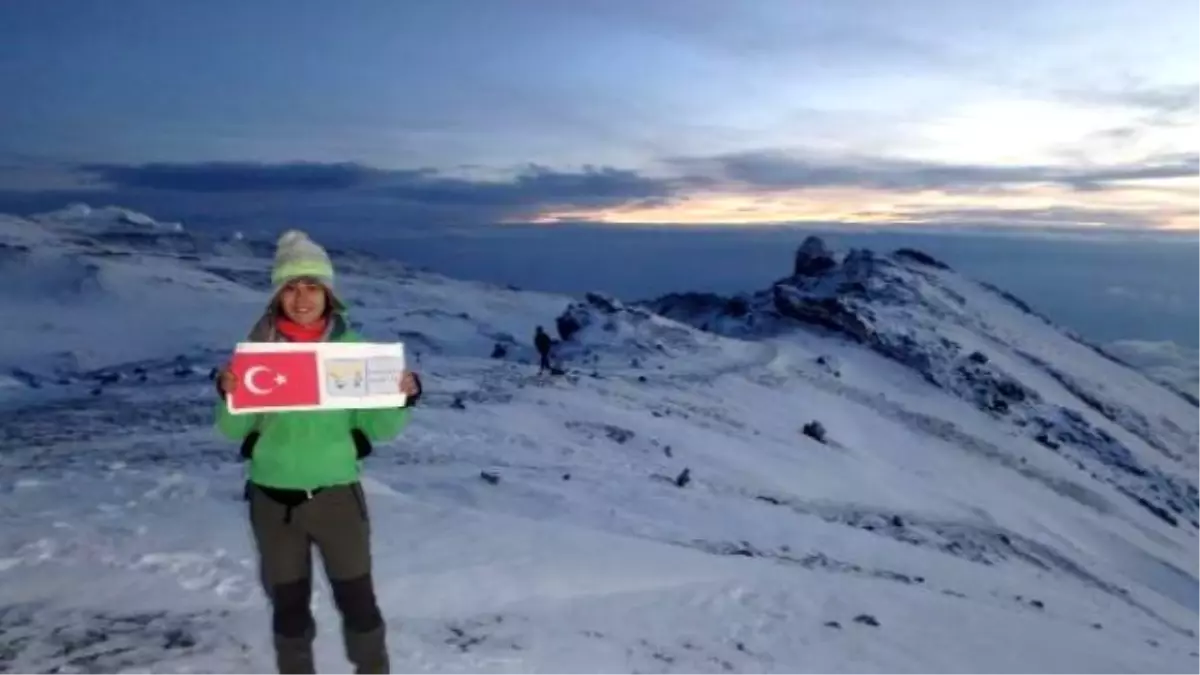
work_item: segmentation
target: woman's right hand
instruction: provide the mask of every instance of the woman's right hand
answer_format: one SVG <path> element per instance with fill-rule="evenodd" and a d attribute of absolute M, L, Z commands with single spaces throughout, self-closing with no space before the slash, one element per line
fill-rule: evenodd
<path fill-rule="evenodd" d="M 217 386 L 219 391 L 224 395 L 232 394 L 238 388 L 238 377 L 226 366 L 219 371 L 217 378 Z"/>

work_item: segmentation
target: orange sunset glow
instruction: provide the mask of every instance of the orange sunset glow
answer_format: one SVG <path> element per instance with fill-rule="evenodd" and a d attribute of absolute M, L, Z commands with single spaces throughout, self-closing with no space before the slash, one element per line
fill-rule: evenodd
<path fill-rule="evenodd" d="M 1197 178 L 1147 181 L 1131 181 L 1092 191 L 1080 191 L 1057 185 L 1043 185 L 990 189 L 972 193 L 937 190 L 903 191 L 850 187 L 813 188 L 766 192 L 697 192 L 682 194 L 662 205 L 626 205 L 594 209 L 551 209 L 537 215 L 531 222 L 546 223 L 581 221 L 614 224 L 700 225 L 709 224 L 739 224 L 744 225 L 817 222 L 836 222 L 878 225 L 966 221 L 1003 221 L 1015 225 L 1024 224 L 1021 215 L 1042 212 L 1062 212 L 1057 221 L 1076 226 L 1107 226 L 1132 221 L 1153 229 L 1196 230 L 1200 225 L 1197 209 L 1200 182 Z"/>

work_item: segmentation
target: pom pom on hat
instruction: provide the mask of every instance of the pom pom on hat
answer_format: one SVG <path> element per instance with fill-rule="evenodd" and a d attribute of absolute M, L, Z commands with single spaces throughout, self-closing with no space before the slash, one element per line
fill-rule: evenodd
<path fill-rule="evenodd" d="M 292 229 L 283 233 L 278 239 L 271 276 L 272 283 L 276 290 L 295 278 L 308 277 L 318 279 L 332 290 L 334 279 L 334 269 L 330 258 L 324 248 L 317 244 L 303 231 Z"/>

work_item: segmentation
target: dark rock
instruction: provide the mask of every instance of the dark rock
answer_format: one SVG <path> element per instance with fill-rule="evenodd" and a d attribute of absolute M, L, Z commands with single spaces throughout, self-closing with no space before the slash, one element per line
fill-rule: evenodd
<path fill-rule="evenodd" d="M 1097 622 L 1092 624 L 1092 628 L 1098 630 L 1102 629 L 1103 627 L 1101 623 Z"/>
<path fill-rule="evenodd" d="M 774 505 L 778 506 L 783 504 L 783 502 L 777 498 L 765 495 L 758 495 L 755 499 Z"/>
<path fill-rule="evenodd" d="M 500 476 L 494 472 L 481 471 L 480 474 L 481 479 L 488 483 L 493 485 L 497 484 L 500 480 Z"/>
<path fill-rule="evenodd" d="M 1122 489 L 1121 491 L 1134 499 L 1141 506 L 1165 522 L 1174 527 L 1178 527 L 1178 519 L 1168 511 L 1140 496 L 1134 495 L 1126 490 Z"/>
<path fill-rule="evenodd" d="M 810 323 L 845 335 L 861 343 L 869 343 L 875 334 L 857 313 L 839 297 L 812 297 L 806 292 L 786 283 L 780 282 L 771 287 L 773 307 L 781 315 L 803 323 Z"/>
<path fill-rule="evenodd" d="M 648 381 L 645 375 L 640 375 L 637 377 L 637 381 L 641 383 L 644 383 Z"/>
<path fill-rule="evenodd" d="M 820 422 L 814 420 L 804 425 L 802 429 L 803 434 L 821 443 L 826 443 L 826 430 Z"/>
<path fill-rule="evenodd" d="M 757 557 L 757 553 L 754 549 L 750 547 L 744 542 L 742 546 L 734 546 L 729 552 L 730 555 L 745 557 Z"/>
<path fill-rule="evenodd" d="M 465 403 L 461 395 L 456 395 L 451 403 L 451 407 L 455 409 L 464 410 L 466 409 Z"/>
<path fill-rule="evenodd" d="M 506 346 L 500 343 L 496 343 L 494 346 L 490 356 L 494 359 L 502 359 L 506 357 L 508 352 Z"/>
<path fill-rule="evenodd" d="M 728 300 L 725 306 L 724 310 L 727 315 L 736 318 L 742 317 L 749 313 L 750 307 L 748 300 L 743 297 L 736 297 Z"/>
<path fill-rule="evenodd" d="M 562 480 L 567 481 L 571 480 L 571 474 L 569 473 L 564 473 L 562 476 Z"/>
<path fill-rule="evenodd" d="M 1020 402 L 1026 400 L 1026 391 L 1019 383 L 1009 380 L 1002 380 L 997 384 L 997 388 L 1000 394 L 1013 401 Z"/>
<path fill-rule="evenodd" d="M 979 364 L 987 364 L 989 360 L 987 356 L 979 351 L 975 351 L 970 354 L 968 358 L 971 362 Z"/>
<path fill-rule="evenodd" d="M 1062 446 L 1050 439 L 1049 435 L 1043 431 L 1035 436 L 1035 440 L 1042 445 L 1053 450 L 1058 449 Z"/>
<path fill-rule="evenodd" d="M 690 468 L 684 468 L 682 472 L 674 479 L 674 482 L 677 487 L 685 487 L 690 481 Z"/>
<path fill-rule="evenodd" d="M 836 621 L 828 621 L 824 623 L 824 626 L 837 629 L 840 629 L 841 627 L 840 623 Z"/>
<path fill-rule="evenodd" d="M 1035 599 L 1030 601 L 1030 605 L 1038 609 L 1044 609 L 1044 602 Z"/>
<path fill-rule="evenodd" d="M 595 292 L 589 292 L 584 295 L 587 303 L 607 314 L 611 314 L 616 312 L 624 306 L 621 303 L 614 299 Z"/>
<path fill-rule="evenodd" d="M 837 266 L 832 254 L 822 239 L 816 236 L 808 236 L 795 252 L 793 272 L 793 276 L 817 276 Z"/>
<path fill-rule="evenodd" d="M 860 614 L 853 619 L 854 622 L 865 625 L 877 627 L 880 626 L 879 622 L 874 616 L 867 614 Z"/>
<path fill-rule="evenodd" d="M 664 454 L 668 457 L 673 457 L 672 447 L 670 445 L 666 445 L 663 449 L 664 450 Z"/>
<path fill-rule="evenodd" d="M 612 425 L 605 424 L 602 428 L 608 438 L 622 445 L 636 435 L 633 431 Z"/>
<path fill-rule="evenodd" d="M 901 248 L 894 251 L 893 255 L 898 258 L 909 260 L 925 265 L 941 269 L 947 270 L 951 269 L 948 265 L 942 262 L 922 251 L 909 248 Z"/>
<path fill-rule="evenodd" d="M 163 636 L 164 640 L 163 647 L 167 649 L 187 649 L 195 646 L 196 644 L 194 637 L 180 629 L 169 629 Z"/>
<path fill-rule="evenodd" d="M 893 527 L 900 528 L 904 527 L 904 523 L 902 519 L 899 515 L 893 515 L 891 519 L 891 523 Z"/>
<path fill-rule="evenodd" d="M 571 339 L 582 327 L 581 322 L 569 313 L 565 313 L 556 318 L 556 328 L 561 340 L 566 341 Z"/>

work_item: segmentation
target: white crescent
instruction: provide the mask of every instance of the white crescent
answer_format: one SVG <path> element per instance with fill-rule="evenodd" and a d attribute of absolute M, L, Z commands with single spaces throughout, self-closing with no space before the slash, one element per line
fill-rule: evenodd
<path fill-rule="evenodd" d="M 270 393 L 274 388 L 265 389 L 255 384 L 254 379 L 259 372 L 270 372 L 269 369 L 263 366 L 253 366 L 247 370 L 243 378 L 243 382 L 248 391 L 256 395 L 265 395 Z"/>

